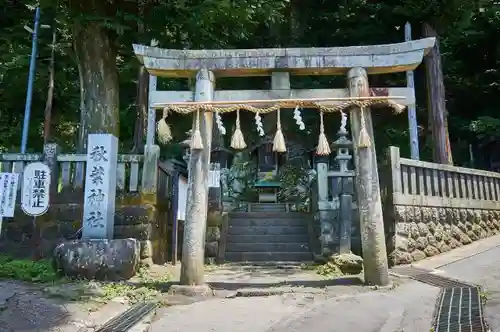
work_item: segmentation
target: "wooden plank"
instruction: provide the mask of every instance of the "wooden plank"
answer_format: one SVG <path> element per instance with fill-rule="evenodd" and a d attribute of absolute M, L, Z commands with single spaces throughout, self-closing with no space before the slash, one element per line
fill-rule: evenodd
<path fill-rule="evenodd" d="M 139 181 L 139 163 L 135 162 L 132 162 L 130 165 L 130 175 L 129 188 L 130 192 L 136 192 L 138 191 Z"/>
<path fill-rule="evenodd" d="M 67 189 L 70 187 L 71 183 L 71 162 L 62 162 L 61 165 L 61 175 L 62 189 Z"/>
<path fill-rule="evenodd" d="M 117 180 L 116 184 L 117 186 L 117 190 L 124 191 L 125 189 L 125 176 L 126 178 L 125 169 L 125 163 L 118 163 L 117 168 Z"/>
<path fill-rule="evenodd" d="M 462 208 L 466 207 L 472 209 L 500 210 L 500 201 L 473 200 L 467 199 L 453 198 L 439 197 L 416 195 L 407 195 L 396 193 L 393 196 L 393 201 L 394 205 L 416 206 L 423 207 L 431 207 L 454 208 Z"/>
<path fill-rule="evenodd" d="M 401 158 L 401 164 L 404 165 L 434 169 L 438 169 L 443 171 L 447 171 L 461 173 L 476 175 L 492 177 L 493 178 L 500 178 L 500 173 L 493 172 L 481 170 L 467 168 L 441 164 L 432 163 L 423 161 L 419 161 L 405 158 Z"/>
<path fill-rule="evenodd" d="M 349 97 L 348 89 L 293 89 L 286 88 L 282 89 L 260 90 L 220 90 L 214 92 L 214 102 L 229 101 L 244 101 L 249 104 L 254 100 L 265 100 L 288 99 L 292 96 L 297 99 L 320 98 L 344 98 Z M 171 103 L 194 102 L 194 96 L 192 91 L 155 91 L 151 93 L 151 101 L 152 106 L 157 109 L 163 109 L 166 104 Z M 400 104 L 406 106 L 415 104 L 415 97 L 413 88 L 399 87 L 400 88 L 370 88 L 370 95 L 375 96 L 400 96 L 406 98 L 396 101 Z M 320 101 L 317 103 L 331 105 L 333 101 Z M 261 108 L 268 104 L 259 104 Z"/>

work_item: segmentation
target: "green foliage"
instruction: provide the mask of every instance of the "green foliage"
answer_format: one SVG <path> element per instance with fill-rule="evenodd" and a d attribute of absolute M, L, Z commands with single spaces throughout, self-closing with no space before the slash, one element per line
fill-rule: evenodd
<path fill-rule="evenodd" d="M 280 170 L 278 177 L 281 187 L 278 193 L 279 199 L 280 201 L 291 202 L 297 202 L 298 211 L 306 211 L 309 206 L 310 192 L 313 179 L 309 176 L 309 167 L 301 163 L 296 163 L 290 162 L 283 166 Z"/>
<path fill-rule="evenodd" d="M 494 140 L 498 137 L 498 115 L 500 88 L 500 46 L 500 6 L 492 0 L 469 1 L 461 0 L 388 0 L 384 1 L 362 0 L 345 1 L 257 0 L 239 1 L 227 0 L 165 1 L 67 1 L 41 0 L 42 12 L 41 24 L 48 24 L 57 30 L 55 88 L 52 122 L 53 140 L 61 144 L 67 152 L 75 149 L 80 118 L 80 96 L 78 71 L 74 47 L 80 41 L 72 35 L 75 24 L 96 23 L 105 28 L 116 48 L 120 95 L 120 140 L 123 149 L 131 148 L 136 109 L 137 82 L 139 65 L 133 54 L 131 44 L 136 42 L 148 44 L 152 38 L 158 39 L 160 48 L 246 48 L 288 46 L 333 46 L 399 42 L 404 39 L 404 23 L 409 20 L 413 26 L 413 38 L 420 38 L 422 22 L 428 22 L 436 28 L 440 36 L 443 59 L 452 148 L 457 164 L 464 164 L 467 160 L 467 143 L 481 143 Z M 30 35 L 23 29 L 24 24 L 31 27 L 36 3 L 6 0 L 0 12 L 0 103 L 0 151 L 18 151 L 20 140 L 31 46 Z M 29 150 L 41 151 L 43 114 L 47 96 L 48 70 L 52 29 L 40 29 L 38 54 L 29 139 Z M 403 156 L 409 156 L 407 120 L 405 115 L 395 116 L 384 111 L 374 113 L 377 147 L 380 151 L 389 144 L 401 146 Z M 423 71 L 419 68 L 415 73 L 416 80 L 417 112 L 420 129 L 422 154 L 425 160 L 429 151 L 427 126 L 426 94 Z M 320 88 L 346 86 L 343 77 L 293 77 L 292 84 L 294 88 Z M 218 88 L 233 88 L 260 89 L 270 86 L 252 79 L 229 80 L 218 83 Z M 404 74 L 398 75 L 382 75 L 371 77 L 372 86 L 401 86 L 405 84 Z M 191 117 L 172 117 L 174 140 L 180 141 L 191 124 Z M 189 80 L 162 79 L 157 83 L 161 89 L 188 89 Z M 314 134 L 318 119 L 310 112 L 304 111 L 304 121 Z M 332 116 L 326 118 L 328 135 L 332 138 L 339 126 Z M 161 155 L 179 157 L 178 148 L 166 147 Z M 223 118 L 226 124 L 234 122 L 233 114 Z M 296 129 L 292 126 L 287 126 L 285 136 Z M 315 141 L 314 135 L 306 135 L 305 139 Z M 250 129 L 244 127 L 245 138 Z"/>
<path fill-rule="evenodd" d="M 54 270 L 50 261 L 46 260 L 35 261 L 22 259 L 15 259 L 12 257 L 6 255 L 0 254 L 0 279 L 11 279 L 32 282 L 52 282 L 60 279 Z"/>

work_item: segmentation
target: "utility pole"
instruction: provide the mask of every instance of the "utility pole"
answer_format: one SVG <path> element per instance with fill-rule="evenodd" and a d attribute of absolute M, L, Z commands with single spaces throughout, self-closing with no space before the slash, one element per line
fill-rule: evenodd
<path fill-rule="evenodd" d="M 408 105 L 408 118 L 409 124 L 410 140 L 411 158 L 415 160 L 419 160 L 419 149 L 418 126 L 416 114 L 416 104 Z M 407 83 L 407 87 L 412 89 L 414 93 L 414 71 L 410 70 L 406 72 Z M 409 22 L 406 22 L 405 27 L 405 41 L 412 41 L 411 25 Z"/>
<path fill-rule="evenodd" d="M 204 283 L 204 258 L 208 203 L 208 181 L 212 135 L 213 119 L 213 112 L 201 111 L 199 112 L 194 112 L 193 126 L 199 113 L 199 118 L 198 118 L 203 147 L 203 149 L 191 149 L 190 158 L 188 168 L 189 176 L 188 180 L 187 201 L 186 218 L 184 230 L 180 284 L 184 286 L 202 286 Z M 214 73 L 205 69 L 201 69 L 197 74 L 195 88 L 195 101 L 204 102 L 213 101 L 214 89 Z"/>
<path fill-rule="evenodd" d="M 21 145 L 21 153 L 26 153 L 31 109 L 33 89 L 33 87 L 36 70 L 37 47 L 38 41 L 38 35 L 40 16 L 40 9 L 41 8 L 37 7 L 35 13 L 34 29 L 32 30 L 25 26 L 25 29 L 32 33 L 32 48 L 29 71 L 27 91 L 25 107 L 23 126 Z"/>
<path fill-rule="evenodd" d="M 371 112 L 369 108 L 352 108 L 350 119 L 354 150 L 355 164 L 355 176 L 357 203 L 359 208 L 365 282 L 372 285 L 385 286 L 389 284 L 389 278 L 388 267 L 380 189 Z M 364 68 L 351 68 L 348 73 L 348 89 L 351 97 L 369 97 L 369 92 L 367 72 Z M 361 139 L 363 132 L 367 136 L 362 144 Z"/>

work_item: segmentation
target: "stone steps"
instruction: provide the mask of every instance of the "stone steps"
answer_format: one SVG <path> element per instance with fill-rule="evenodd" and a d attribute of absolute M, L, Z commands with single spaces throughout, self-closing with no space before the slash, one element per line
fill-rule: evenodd
<path fill-rule="evenodd" d="M 254 204 L 259 206 L 259 211 L 254 211 L 252 205 L 251 212 L 234 212 L 230 214 L 226 248 L 226 260 L 232 262 L 275 262 L 280 261 L 295 262 L 308 261 L 312 260 L 312 254 L 309 245 L 308 221 L 311 217 L 308 213 L 286 212 L 283 207 L 276 207 L 277 204 Z M 278 209 L 283 209 L 283 211 L 278 211 Z"/>
<path fill-rule="evenodd" d="M 228 239 L 228 243 L 281 243 L 307 243 L 309 239 L 306 229 L 305 232 L 298 234 L 285 234 L 275 235 L 271 234 L 257 235 L 249 235 L 245 234 L 241 235 L 237 234 L 232 234 Z"/>
<path fill-rule="evenodd" d="M 308 234 L 307 225 L 301 225 L 297 226 L 291 225 L 277 226 L 273 225 L 269 226 L 265 225 L 259 226 L 261 227 L 252 226 L 230 225 L 229 227 L 228 234 L 230 235 L 229 240 L 234 236 L 242 235 L 253 236 L 262 236 L 269 235 L 273 236 L 280 235 L 301 235 Z"/>
<path fill-rule="evenodd" d="M 230 262 L 291 262 L 307 262 L 312 261 L 313 257 L 310 252 L 257 252 L 226 252 L 226 260 Z"/>
<path fill-rule="evenodd" d="M 287 209 L 286 204 L 260 203 L 254 203 L 250 204 L 249 208 L 251 212 L 287 212 Z"/>
<path fill-rule="evenodd" d="M 298 226 L 307 227 L 307 220 L 302 218 L 286 219 L 288 218 L 255 218 L 243 218 L 231 219 L 231 226 L 261 227 L 278 226 Z"/>
<path fill-rule="evenodd" d="M 273 242 L 241 243 L 229 242 L 226 247 L 228 252 L 253 252 L 257 251 L 266 252 L 278 253 L 295 252 L 309 252 L 309 246 L 307 242 L 301 242 L 297 243 L 289 242 Z"/>

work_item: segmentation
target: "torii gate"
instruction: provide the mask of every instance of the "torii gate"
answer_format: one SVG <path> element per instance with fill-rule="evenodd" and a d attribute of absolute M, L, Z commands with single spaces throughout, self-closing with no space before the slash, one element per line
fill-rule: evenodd
<path fill-rule="evenodd" d="M 174 50 L 133 44 L 135 54 L 151 75 L 150 84 L 147 140 L 146 149 L 153 147 L 155 129 L 156 111 L 173 103 L 186 102 L 243 101 L 251 105 L 254 100 L 268 100 L 271 105 L 275 99 L 302 98 L 366 97 L 371 96 L 399 97 L 395 101 L 406 106 L 415 104 L 414 87 L 390 88 L 368 88 L 367 75 L 400 72 L 414 70 L 422 61 L 424 55 L 435 45 L 435 37 L 393 44 L 366 46 L 315 48 L 238 49 L 232 50 Z M 208 175 L 213 117 L 211 112 L 206 112 L 199 119 L 203 150 L 192 150 L 189 166 L 188 204 L 184 237 L 181 284 L 189 286 L 203 285 L 204 242 L 206 225 L 208 192 Z M 385 285 L 389 283 L 381 200 L 376 158 L 375 144 L 360 147 L 355 144 L 356 184 L 359 208 L 364 259 L 365 281 L 375 285 Z M 290 75 L 347 75 L 348 85 L 346 89 L 290 89 Z M 214 89 L 215 77 L 272 76 L 272 86 L 271 90 L 241 90 L 219 91 Z M 369 108 L 352 107 L 350 121 L 352 135 L 356 140 L 364 127 L 373 143 L 373 127 Z M 156 76 L 196 78 L 195 91 L 156 91 Z M 332 101 L 318 103 L 332 105 Z"/>

